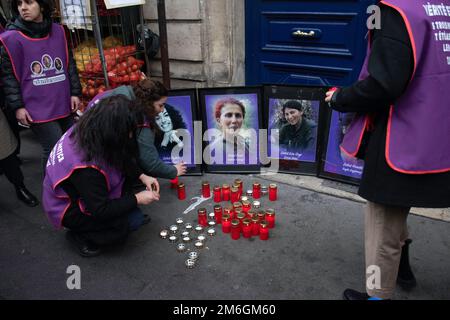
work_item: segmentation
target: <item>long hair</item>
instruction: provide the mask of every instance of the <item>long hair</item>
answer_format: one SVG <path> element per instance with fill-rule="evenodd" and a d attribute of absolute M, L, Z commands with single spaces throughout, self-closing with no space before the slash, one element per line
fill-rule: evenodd
<path fill-rule="evenodd" d="M 136 99 L 135 110 L 138 121 L 141 125 L 144 121 L 144 115 L 152 128 L 152 129 L 159 133 L 159 128 L 155 122 L 156 112 L 154 107 L 154 103 L 159 100 L 169 95 L 169 91 L 161 82 L 148 79 L 144 79 L 134 86 L 133 89 Z"/>
<path fill-rule="evenodd" d="M 91 109 L 81 117 L 72 134 L 80 151 L 84 154 L 84 160 L 95 162 L 113 167 L 123 172 L 127 173 L 130 168 L 133 164 L 133 160 L 137 159 L 139 153 L 136 138 L 137 123 L 135 115 L 132 111 L 132 104 L 134 103 L 122 95 L 118 95 L 102 99 L 96 107 Z"/>
<path fill-rule="evenodd" d="M 52 0 L 34 0 L 38 3 L 42 10 L 43 17 L 47 19 L 51 18 L 55 8 L 54 5 L 54 1 Z M 11 0 L 11 10 L 14 17 L 19 16 L 20 14 L 18 8 L 18 1 L 20 0 Z"/>

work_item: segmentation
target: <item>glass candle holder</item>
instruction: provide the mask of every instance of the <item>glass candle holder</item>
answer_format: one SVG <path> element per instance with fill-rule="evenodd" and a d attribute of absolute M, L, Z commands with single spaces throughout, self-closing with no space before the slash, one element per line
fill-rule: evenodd
<path fill-rule="evenodd" d="M 259 234 L 260 226 L 260 222 L 258 218 L 256 216 L 251 219 L 252 223 L 252 235 L 254 236 L 258 236 Z"/>
<path fill-rule="evenodd" d="M 267 209 L 265 213 L 265 220 L 266 220 L 268 224 L 268 228 L 271 229 L 275 227 L 275 211 L 272 209 Z"/>
<path fill-rule="evenodd" d="M 202 195 L 204 198 L 208 198 L 211 197 L 211 193 L 210 186 L 209 182 L 206 182 L 206 181 L 202 183 Z"/>
<path fill-rule="evenodd" d="M 198 210 L 198 224 L 204 227 L 208 226 L 208 221 L 207 212 L 205 208 L 202 208 Z"/>
<path fill-rule="evenodd" d="M 251 219 L 250 220 L 254 218 L 255 217 L 257 217 L 257 212 L 253 210 L 251 210 L 247 212 L 247 218 Z"/>
<path fill-rule="evenodd" d="M 220 224 L 221 223 L 222 217 L 222 207 L 220 205 L 216 205 L 214 206 L 215 220 L 217 224 Z"/>
<path fill-rule="evenodd" d="M 252 236 L 252 224 L 251 220 L 247 219 L 244 219 L 242 222 L 242 229 L 243 237 L 246 238 L 251 238 Z"/>
<path fill-rule="evenodd" d="M 253 198 L 256 199 L 260 199 L 261 197 L 261 185 L 258 183 L 254 183 L 253 186 Z"/>
<path fill-rule="evenodd" d="M 222 201 L 221 192 L 221 188 L 217 186 L 215 186 L 213 191 L 214 195 L 214 202 L 216 203 L 220 203 Z"/>
<path fill-rule="evenodd" d="M 259 211 L 257 214 L 257 216 L 260 222 L 264 221 L 265 219 L 265 212 L 263 211 Z"/>
<path fill-rule="evenodd" d="M 264 222 L 260 222 L 260 227 L 259 234 L 260 240 L 267 241 L 269 237 L 269 230 L 268 225 L 266 221 L 262 221 Z"/>
<path fill-rule="evenodd" d="M 277 185 L 275 184 L 270 184 L 269 187 L 269 200 L 272 201 L 277 201 Z"/>
<path fill-rule="evenodd" d="M 231 220 L 235 219 L 234 218 L 234 212 L 233 207 L 229 206 L 223 209 L 223 213 L 224 215 L 226 214 L 230 216 Z"/>
<path fill-rule="evenodd" d="M 253 203 L 253 207 L 256 211 L 257 210 L 261 208 L 261 204 L 260 201 L 254 201 Z"/>
<path fill-rule="evenodd" d="M 178 186 L 178 199 L 181 200 L 185 200 L 186 198 L 186 194 L 185 185 L 182 183 L 181 182 Z"/>
<path fill-rule="evenodd" d="M 261 196 L 263 197 L 268 195 L 268 187 L 266 186 L 261 186 Z"/>
<path fill-rule="evenodd" d="M 234 184 L 238 186 L 240 195 L 239 197 L 239 199 L 241 195 L 242 197 L 243 189 L 243 181 L 240 179 L 235 179 Z"/>
<path fill-rule="evenodd" d="M 248 201 L 249 201 L 249 197 L 247 196 L 241 196 L 241 200 L 240 198 L 241 202 Z"/>
<path fill-rule="evenodd" d="M 236 211 L 236 209 L 242 209 L 242 203 L 240 202 L 234 202 L 233 205 L 233 210 Z"/>
<path fill-rule="evenodd" d="M 239 189 L 235 187 L 231 188 L 231 194 L 230 199 L 232 203 L 238 202 L 240 198 L 239 195 Z"/>
<path fill-rule="evenodd" d="M 179 183 L 179 179 L 178 177 L 174 178 L 176 179 L 170 180 L 170 188 L 173 189 L 177 189 Z"/>
<path fill-rule="evenodd" d="M 242 227 L 243 224 L 243 222 L 246 218 L 246 215 L 242 212 L 237 213 L 239 212 L 236 213 L 236 218 L 234 219 L 239 220 L 240 223 Z"/>
<path fill-rule="evenodd" d="M 232 220 L 231 223 L 231 236 L 233 240 L 237 240 L 240 238 L 241 230 L 240 221 L 238 220 Z"/>
<path fill-rule="evenodd" d="M 231 218 L 228 214 L 224 214 L 222 217 L 222 229 L 223 233 L 230 233 L 231 231 Z"/>
<path fill-rule="evenodd" d="M 223 184 L 222 189 L 222 200 L 225 201 L 230 201 L 231 195 L 230 186 L 227 184 Z"/>
<path fill-rule="evenodd" d="M 246 195 L 248 199 L 249 199 L 253 198 L 253 190 L 247 190 Z"/>
<path fill-rule="evenodd" d="M 242 204 L 242 209 L 245 214 L 249 214 L 248 213 L 251 209 L 251 203 L 248 201 L 243 201 Z"/>

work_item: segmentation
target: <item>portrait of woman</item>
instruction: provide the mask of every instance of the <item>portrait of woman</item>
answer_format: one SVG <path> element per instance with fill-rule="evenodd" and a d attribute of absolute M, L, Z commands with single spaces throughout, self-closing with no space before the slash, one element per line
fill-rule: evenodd
<path fill-rule="evenodd" d="M 52 58 L 48 55 L 44 55 L 42 58 L 42 63 L 44 67 L 44 69 L 51 69 L 52 65 Z"/>
<path fill-rule="evenodd" d="M 205 95 L 205 106 L 206 113 L 209 145 L 211 159 L 208 160 L 210 164 L 219 165 L 258 165 L 259 161 L 258 148 L 258 131 L 259 127 L 258 106 L 258 95 L 253 93 L 241 94 L 231 94 Z M 208 157 L 208 153 L 204 156 Z"/>
<path fill-rule="evenodd" d="M 33 61 L 31 68 L 32 72 L 34 75 L 38 75 L 42 74 L 43 70 L 42 66 L 39 62 L 35 61 L 34 63 Z"/>
<path fill-rule="evenodd" d="M 60 71 L 62 68 L 62 62 L 60 58 L 56 58 L 55 61 L 55 66 L 56 70 Z"/>
<path fill-rule="evenodd" d="M 155 144 L 161 157 L 164 161 L 168 156 L 170 160 L 172 149 L 176 146 L 183 148 L 183 142 L 178 138 L 176 129 L 187 129 L 187 127 L 180 112 L 174 107 L 168 104 L 164 104 L 164 110 L 155 117 L 155 121 L 159 128 L 160 132 L 157 136 L 155 140 Z"/>

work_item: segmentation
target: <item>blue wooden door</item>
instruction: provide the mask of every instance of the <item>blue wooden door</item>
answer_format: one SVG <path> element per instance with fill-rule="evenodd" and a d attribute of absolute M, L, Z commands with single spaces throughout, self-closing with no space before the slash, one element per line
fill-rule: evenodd
<path fill-rule="evenodd" d="M 246 0 L 246 84 L 253 85 L 268 83 L 275 84 L 330 85 L 342 86 L 347 85 L 357 79 L 365 55 L 367 27 L 367 8 L 376 0 L 341 0 L 287 1 Z"/>

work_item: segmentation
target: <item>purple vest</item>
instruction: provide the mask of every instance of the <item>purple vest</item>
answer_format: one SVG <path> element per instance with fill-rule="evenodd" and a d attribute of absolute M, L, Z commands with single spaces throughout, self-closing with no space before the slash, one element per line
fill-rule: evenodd
<path fill-rule="evenodd" d="M 48 122 L 69 116 L 71 112 L 70 101 L 70 85 L 68 71 L 68 50 L 67 43 L 63 27 L 57 24 L 53 24 L 49 35 L 43 38 L 35 39 L 29 38 L 21 32 L 16 30 L 10 30 L 5 32 L 0 35 L 0 40 L 3 44 L 11 60 L 15 77 L 21 85 L 22 98 L 24 102 L 24 106 L 36 123 Z"/>
<path fill-rule="evenodd" d="M 71 200 L 65 191 L 60 187 L 61 183 L 68 179 L 76 169 L 85 168 L 94 168 L 104 175 L 107 182 L 110 199 L 116 199 L 121 196 L 124 177 L 118 170 L 97 163 L 84 161 L 82 154 L 79 153 L 73 141 L 70 136 L 73 130 L 72 126 L 61 138 L 57 143 L 51 153 L 48 160 L 47 165 L 45 178 L 43 184 L 43 192 L 42 201 L 44 209 L 51 223 L 58 229 L 62 227 L 62 221 L 65 214 L 71 203 Z M 84 204 L 82 199 L 78 201 L 79 208 L 83 213 L 89 215 Z"/>
<path fill-rule="evenodd" d="M 414 71 L 408 87 L 404 94 L 391 106 L 388 125 L 385 155 L 387 163 L 393 170 L 407 174 L 421 174 L 440 173 L 450 171 L 450 110 L 446 95 L 450 90 L 450 45 L 448 29 L 439 29 L 443 26 L 450 24 L 450 0 L 440 0 L 436 2 L 422 0 L 418 1 L 404 0 L 388 0 L 380 2 L 396 10 L 402 15 L 409 33 L 414 55 Z M 364 132 L 369 129 L 369 116 L 356 116 L 342 144 L 342 149 L 348 154 L 355 156 L 358 152 Z M 364 78 L 368 74 L 367 59 L 360 76 Z"/>

